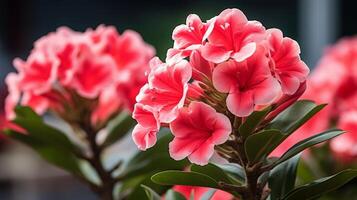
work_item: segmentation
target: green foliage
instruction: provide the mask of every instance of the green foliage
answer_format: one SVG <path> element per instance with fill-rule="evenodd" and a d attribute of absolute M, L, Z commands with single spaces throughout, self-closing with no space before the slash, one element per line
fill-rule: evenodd
<path fill-rule="evenodd" d="M 173 170 L 168 170 L 166 171 L 160 172 L 151 177 L 152 181 L 158 184 L 167 185 L 181 185 L 194 186 L 198 186 L 216 188 L 220 188 L 217 181 L 213 178 L 204 174 L 196 172 L 189 172 Z"/>
<path fill-rule="evenodd" d="M 271 107 L 267 107 L 269 108 L 266 108 L 261 111 L 257 111 L 253 112 L 250 116 L 248 116 L 246 120 L 239 128 L 239 132 L 242 136 L 246 138 L 247 137 L 251 134 L 253 133 L 253 132 L 261 122 L 267 115 L 271 109 Z"/>
<path fill-rule="evenodd" d="M 260 161 L 265 158 L 280 144 L 282 140 L 285 136 L 281 131 L 274 129 L 270 129 L 268 130 L 264 130 L 258 133 L 251 135 L 246 139 L 245 144 L 245 150 L 249 161 L 253 163 Z"/>
<path fill-rule="evenodd" d="M 295 187 L 295 182 L 298 164 L 300 159 L 300 155 L 296 155 L 270 171 L 269 178 L 269 187 L 271 190 L 270 199 L 273 200 L 279 200 Z"/>
<path fill-rule="evenodd" d="M 340 135 L 344 133 L 344 131 L 338 129 L 334 129 L 332 130 L 326 131 L 322 133 L 318 134 L 303 140 L 299 142 L 293 146 L 278 159 L 275 163 L 275 165 L 277 165 L 292 157 L 296 155 L 305 149 L 320 143 L 331 139 Z"/>
<path fill-rule="evenodd" d="M 144 185 L 141 185 L 141 186 L 144 190 L 148 198 L 148 200 L 161 200 L 161 199 L 160 195 L 155 192 L 155 191 L 148 187 Z"/>
<path fill-rule="evenodd" d="M 357 177 L 357 170 L 344 170 L 334 175 L 316 180 L 308 184 L 300 186 L 296 188 L 287 194 L 283 199 L 284 200 L 298 200 L 305 199 L 303 200 L 315 199 L 319 197 L 324 194 L 334 190 L 342 186 L 351 180 Z"/>

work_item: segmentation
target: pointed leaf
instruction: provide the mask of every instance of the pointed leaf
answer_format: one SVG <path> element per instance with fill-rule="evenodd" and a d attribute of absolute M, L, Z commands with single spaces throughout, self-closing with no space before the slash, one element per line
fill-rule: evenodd
<path fill-rule="evenodd" d="M 331 129 L 333 130 L 326 131 L 322 133 L 318 134 L 303 140 L 299 142 L 293 146 L 286 152 L 276 161 L 275 165 L 277 165 L 296 155 L 301 152 L 305 149 L 315 145 L 331 139 L 340 135 L 344 133 L 344 131 L 337 129 Z"/>
<path fill-rule="evenodd" d="M 289 135 L 299 128 L 301 126 L 318 112 L 326 106 L 326 104 L 317 105 L 313 102 L 308 100 L 301 100 L 299 101 L 298 101 L 288 108 L 281 113 L 271 122 L 270 127 L 272 129 L 276 129 L 281 130 L 284 134 Z"/>
<path fill-rule="evenodd" d="M 306 200 L 315 199 L 326 193 L 333 191 L 342 186 L 353 179 L 357 177 L 357 170 L 345 170 L 343 171 L 338 173 L 334 175 L 320 179 L 317 180 L 305 185 L 300 186 L 296 188 L 292 191 L 287 194 L 283 199 L 284 200 L 299 200 L 303 199 Z"/>
<path fill-rule="evenodd" d="M 151 177 L 152 181 L 158 184 L 165 185 L 179 185 L 196 186 L 207 187 L 216 188 L 220 188 L 217 182 L 211 177 L 207 176 L 207 175 L 195 172 L 188 172 L 172 170 L 162 172 L 158 173 Z"/>
<path fill-rule="evenodd" d="M 231 180 L 223 170 L 217 166 L 213 164 L 209 164 L 204 166 L 193 165 L 191 166 L 191 170 L 192 172 L 196 172 L 207 175 L 208 176 L 213 178 L 216 182 L 220 182 L 221 181 L 223 182 L 232 184 L 233 183 Z"/>
<path fill-rule="evenodd" d="M 253 163 L 259 162 L 261 160 L 266 157 L 282 142 L 285 137 L 286 136 L 279 131 L 279 130 L 274 129 L 270 129 L 268 130 L 264 130 L 258 133 L 251 135 L 246 139 L 245 144 L 245 150 L 249 161 Z"/>
<path fill-rule="evenodd" d="M 273 200 L 278 200 L 280 199 L 293 189 L 294 189 L 296 178 L 297 169 L 300 157 L 300 154 L 291 158 L 275 168 L 271 171 L 270 172 L 269 178 L 268 183 L 269 181 L 269 187 L 271 190 L 270 199 Z"/>
<path fill-rule="evenodd" d="M 239 133 L 245 138 L 252 134 L 259 124 L 270 111 L 271 110 L 271 106 L 260 111 L 256 111 L 251 114 L 251 115 L 247 117 L 246 121 L 239 127 Z"/>

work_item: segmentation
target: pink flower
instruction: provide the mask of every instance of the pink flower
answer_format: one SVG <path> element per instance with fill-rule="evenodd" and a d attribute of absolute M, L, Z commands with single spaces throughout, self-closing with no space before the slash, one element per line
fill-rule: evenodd
<path fill-rule="evenodd" d="M 287 37 L 283 37 L 283 35 L 281 31 L 277 29 L 269 29 L 267 32 L 268 36 L 270 55 L 272 59 L 271 63 L 273 72 L 276 78 L 280 81 L 282 88 L 283 92 L 290 95 L 296 92 L 301 82 L 304 82 L 309 72 L 309 69 L 306 65 L 300 58 L 300 50 L 299 46 L 297 42 Z"/>
<path fill-rule="evenodd" d="M 190 65 L 187 61 L 183 60 L 179 62 L 172 65 L 161 63 L 157 60 L 154 62 L 152 62 L 152 70 L 148 77 L 148 83 L 141 90 L 137 98 L 137 102 L 148 105 L 153 108 L 159 112 L 159 121 L 162 123 L 169 123 L 174 120 L 177 115 L 179 108 L 183 107 L 188 89 L 188 81 L 190 80 L 192 73 L 192 69 Z"/>
<path fill-rule="evenodd" d="M 212 23 L 202 23 L 202 22 L 198 15 L 192 14 L 187 17 L 186 23 L 184 26 L 184 24 L 177 26 L 174 30 L 172 36 L 173 41 L 174 39 L 174 49 L 189 50 L 191 50 L 199 48 L 204 42 L 207 38 L 208 36 L 211 32 L 214 24 Z"/>
<path fill-rule="evenodd" d="M 173 187 L 173 190 L 183 195 L 186 199 L 190 199 L 191 195 L 193 195 L 193 200 L 200 200 L 205 194 L 205 193 L 209 192 L 210 188 L 203 187 L 189 186 L 177 185 Z M 210 199 L 213 200 L 228 200 L 233 199 L 233 196 L 229 193 L 221 190 L 217 190 Z"/>
<path fill-rule="evenodd" d="M 357 127 L 357 111 L 355 110 L 354 110 L 349 112 L 343 113 L 339 121 L 338 126 L 340 128 L 348 132 L 346 133 L 333 139 L 330 144 L 331 149 L 337 157 L 341 160 L 345 162 L 349 162 L 354 161 L 357 157 L 357 131 L 356 133 Z"/>
<path fill-rule="evenodd" d="M 149 69 L 149 61 L 155 54 L 154 48 L 145 43 L 139 34 L 130 30 L 120 35 L 114 27 L 101 25 L 95 30 L 89 29 L 83 33 L 74 31 L 66 27 L 60 27 L 55 32 L 47 34 L 35 42 L 34 47 L 26 61 L 15 59 L 14 64 L 18 71 L 17 78 L 11 77 L 8 81 L 8 86 L 11 91 L 6 104 L 8 116 L 13 118 L 14 113 L 9 112 L 18 104 L 30 106 L 40 114 L 50 110 L 58 114 L 67 120 L 71 120 L 75 117 L 83 114 L 82 109 L 89 109 L 90 117 L 93 124 L 101 127 L 106 124 L 113 114 L 117 114 L 125 109 L 130 112 L 133 110 L 136 96 L 147 79 L 146 73 Z M 71 113 L 72 116 L 68 116 L 68 109 L 78 113 Z M 88 120 L 87 116 L 80 116 Z M 84 108 L 83 105 L 91 105 Z"/>
<path fill-rule="evenodd" d="M 271 75 L 268 62 L 269 60 L 265 55 L 264 48 L 259 47 L 253 55 L 244 61 L 238 62 L 231 60 L 218 65 L 213 72 L 213 85 L 219 92 L 229 93 L 226 100 L 228 110 L 237 116 L 242 117 L 250 115 L 253 111 L 256 105 L 265 105 L 274 101 L 274 100 L 279 94 L 280 86 L 277 80 Z"/>
<path fill-rule="evenodd" d="M 191 102 L 188 108 L 181 108 L 179 114 L 176 119 L 170 124 L 170 128 L 174 137 L 173 141 L 169 145 L 170 156 L 176 160 L 180 160 L 186 157 L 193 163 L 200 165 L 206 165 L 213 154 L 215 145 L 223 144 L 228 138 L 232 130 L 231 124 L 229 120 L 225 115 L 218 113 L 211 107 L 201 102 Z"/>
<path fill-rule="evenodd" d="M 214 27 L 211 33 L 208 37 L 208 42 L 203 46 L 202 51 L 202 56 L 207 60 L 211 62 L 218 63 L 224 62 L 230 58 L 233 58 L 235 61 L 240 62 L 246 59 L 251 56 L 255 52 L 257 43 L 258 43 L 264 39 L 264 35 L 265 29 L 259 22 L 255 21 L 248 21 L 245 15 L 240 10 L 236 9 L 227 9 L 222 12 L 216 17 Z"/>
<path fill-rule="evenodd" d="M 14 119 L 16 116 L 14 110 L 15 108 L 18 104 L 21 97 L 21 92 L 19 88 L 19 76 L 15 73 L 9 73 L 6 77 L 5 82 L 8 87 L 8 93 L 9 93 L 5 100 L 5 114 L 7 119 L 10 120 Z"/>
<path fill-rule="evenodd" d="M 107 56 L 96 57 L 94 53 L 90 49 L 90 48 L 86 46 L 82 46 L 81 54 L 77 61 L 78 67 L 71 83 L 71 87 L 75 88 L 78 93 L 82 96 L 88 98 L 94 98 L 98 96 L 102 90 L 114 83 L 115 63 L 111 57 Z"/>
<path fill-rule="evenodd" d="M 207 79 L 211 80 L 212 78 L 212 73 L 215 66 L 215 64 L 204 59 L 201 54 L 198 50 L 195 50 L 194 52 L 193 50 L 190 56 L 190 62 L 193 71 L 192 76 L 195 80 L 204 81 L 202 80 Z"/>
<path fill-rule="evenodd" d="M 134 128 L 133 132 L 132 133 L 133 140 L 140 150 L 145 150 L 151 147 L 155 144 L 157 140 L 156 135 L 160 128 L 160 124 L 158 120 L 158 112 L 153 109 L 149 106 L 144 105 L 139 103 L 137 103 L 134 108 L 133 117 L 138 123 Z"/>
<path fill-rule="evenodd" d="M 47 92 L 51 89 L 56 80 L 57 77 L 58 61 L 51 58 L 39 52 L 35 52 L 31 54 L 26 62 L 20 59 L 16 58 L 14 61 L 14 65 L 19 72 L 19 86 L 22 90 L 27 91 L 31 91 L 34 93 L 39 94 Z"/>
<path fill-rule="evenodd" d="M 117 113 L 120 109 L 123 103 L 118 97 L 117 91 L 115 87 L 111 86 L 106 89 L 99 94 L 98 104 L 92 114 L 92 124 L 97 124 L 102 123 L 106 121 L 111 117 Z"/>

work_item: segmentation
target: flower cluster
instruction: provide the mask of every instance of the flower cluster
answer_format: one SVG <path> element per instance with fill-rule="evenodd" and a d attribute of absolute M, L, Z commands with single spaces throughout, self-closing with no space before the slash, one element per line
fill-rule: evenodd
<path fill-rule="evenodd" d="M 19 104 L 32 107 L 37 113 L 42 114 L 47 111 L 53 111 L 69 122 L 77 121 L 85 111 L 94 125 L 105 123 L 109 118 L 123 109 L 133 110 L 135 102 L 135 97 L 146 81 L 145 72 L 149 70 L 149 60 L 154 56 L 155 51 L 152 47 L 145 43 L 139 34 L 129 29 L 120 35 L 114 27 L 101 25 L 94 30 L 90 29 L 83 33 L 74 31 L 65 27 L 61 27 L 55 32 L 48 34 L 35 42 L 33 50 L 25 61 L 18 58 L 13 61 L 18 73 L 10 73 L 6 78 L 9 94 L 6 100 L 6 111 L 8 119 L 14 118 L 14 107 Z"/>
<path fill-rule="evenodd" d="M 270 106 L 273 108 L 267 119 L 271 119 L 298 99 L 305 89 L 305 80 L 310 70 L 300 58 L 300 50 L 296 41 L 284 36 L 279 29 L 267 29 L 260 23 L 256 21 L 249 21 L 239 9 L 227 9 L 215 17 L 203 23 L 197 15 L 189 15 L 185 24 L 180 25 L 175 28 L 172 35 L 174 46 L 168 50 L 165 64 L 157 58 L 151 59 L 148 81 L 141 89 L 136 99 L 136 103 L 132 117 L 137 120 L 138 124 L 133 131 L 133 138 L 138 147 L 143 150 L 152 147 L 156 141 L 156 135 L 162 125 L 170 127 L 174 138 L 168 147 L 171 157 L 178 160 L 188 157 L 191 162 L 201 165 L 206 165 L 214 153 L 215 146 L 223 144 L 230 138 L 235 122 L 241 122 L 254 112 Z"/>
<path fill-rule="evenodd" d="M 319 132 L 335 125 L 348 132 L 332 140 L 330 144 L 331 149 L 339 160 L 349 162 L 354 161 L 357 157 L 357 89 L 357 37 L 352 37 L 343 39 L 333 46 L 327 49 L 325 54 L 319 62 L 316 68 L 308 80 L 309 86 L 303 98 L 311 99 L 319 103 L 330 103 L 322 111 L 315 116 L 297 132 L 285 141 L 282 145 L 291 146 L 296 139 L 300 140 L 309 136 L 313 133 Z"/>

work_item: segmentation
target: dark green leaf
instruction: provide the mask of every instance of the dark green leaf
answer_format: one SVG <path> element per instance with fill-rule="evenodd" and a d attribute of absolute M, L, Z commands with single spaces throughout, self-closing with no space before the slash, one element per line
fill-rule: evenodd
<path fill-rule="evenodd" d="M 240 183 L 244 183 L 245 181 L 245 174 L 244 170 L 241 166 L 234 164 L 224 164 L 222 165 L 216 165 L 218 166 L 227 174 L 229 174 L 229 178 L 235 180 L 233 181 L 237 183 L 236 184 Z"/>
<path fill-rule="evenodd" d="M 329 177 L 322 178 L 305 185 L 296 188 L 292 191 L 287 194 L 283 199 L 284 200 L 302 200 L 302 199 L 306 200 L 315 199 L 326 193 L 333 191 L 342 186 L 351 180 L 357 177 L 357 170 L 345 170 Z"/>
<path fill-rule="evenodd" d="M 239 132 L 242 136 L 246 138 L 247 137 L 251 134 L 252 134 L 259 124 L 269 112 L 271 109 L 271 107 L 267 107 L 269 108 L 264 109 L 261 111 L 257 111 L 253 112 L 250 116 L 248 116 L 246 120 L 239 128 Z"/>
<path fill-rule="evenodd" d="M 220 188 L 217 182 L 212 178 L 204 174 L 199 173 L 195 172 L 188 172 L 172 170 L 162 172 L 158 173 L 151 177 L 152 181 L 158 184 L 165 185 L 181 185 L 194 186 L 198 186 L 216 188 Z"/>
<path fill-rule="evenodd" d="M 213 164 L 209 164 L 204 166 L 193 165 L 191 166 L 191 170 L 192 172 L 196 172 L 207 175 L 208 176 L 213 178 L 216 182 L 220 182 L 221 181 L 223 182 L 232 184 L 233 183 L 224 171 L 217 166 Z"/>
<path fill-rule="evenodd" d="M 151 176 L 149 175 L 144 175 L 139 179 L 141 179 L 140 183 L 137 185 L 131 185 L 131 187 L 129 190 L 125 191 L 126 194 L 130 194 L 124 199 L 131 200 L 139 200 L 148 198 L 145 196 L 147 196 L 144 190 L 141 186 L 141 185 L 145 185 L 153 190 L 160 195 L 164 194 L 169 188 L 168 186 L 163 186 L 156 184 L 151 181 Z M 125 181 L 124 185 L 126 183 Z"/>
<path fill-rule="evenodd" d="M 291 106 L 278 115 L 270 124 L 270 128 L 275 129 L 281 130 L 281 132 L 287 135 L 289 135 L 299 128 L 301 126 L 318 112 L 326 106 L 326 104 L 318 105 L 317 106 L 314 102 L 307 100 L 300 100 L 295 103 Z"/>
<path fill-rule="evenodd" d="M 245 150 L 249 161 L 253 163 L 255 163 L 266 157 L 282 142 L 285 137 L 285 135 L 278 130 L 272 129 L 268 130 L 264 130 L 258 133 L 251 135 L 246 139 L 245 144 Z"/>
<path fill-rule="evenodd" d="M 132 129 L 136 122 L 135 121 L 131 116 L 126 114 L 127 113 L 122 113 L 117 117 L 109 124 L 107 128 L 109 129 L 108 131 L 108 135 L 103 144 L 104 146 L 108 146 L 114 143 L 119 140 L 123 137 Z"/>
<path fill-rule="evenodd" d="M 332 130 L 326 131 L 322 133 L 318 134 L 303 140 L 299 142 L 293 146 L 286 152 L 276 161 L 275 165 L 277 165 L 296 155 L 305 149 L 320 143 L 331 139 L 335 137 L 344 133 L 344 131 L 338 129 L 334 129 Z"/>
<path fill-rule="evenodd" d="M 144 190 L 147 196 L 148 200 L 161 200 L 161 199 L 160 195 L 155 192 L 155 191 L 148 187 L 144 185 L 141 185 L 141 186 Z"/>
<path fill-rule="evenodd" d="M 280 199 L 293 189 L 294 189 L 296 177 L 298 162 L 299 164 L 300 155 L 296 155 L 275 168 L 270 172 L 269 181 L 269 187 L 271 190 L 270 199 L 273 200 L 278 200 Z"/>
<path fill-rule="evenodd" d="M 167 191 L 165 195 L 165 199 L 168 200 L 186 200 L 186 198 L 181 194 L 171 189 Z"/>

